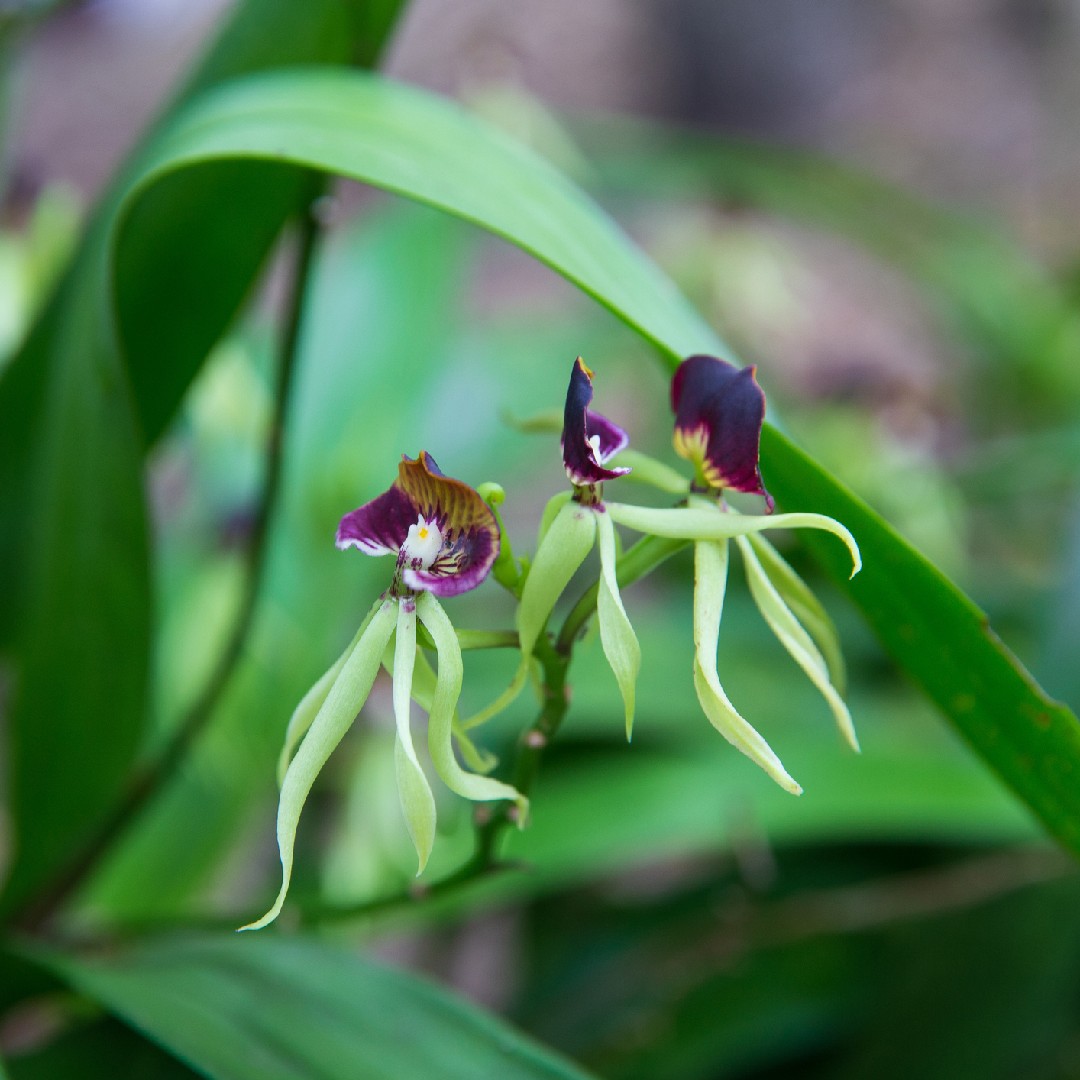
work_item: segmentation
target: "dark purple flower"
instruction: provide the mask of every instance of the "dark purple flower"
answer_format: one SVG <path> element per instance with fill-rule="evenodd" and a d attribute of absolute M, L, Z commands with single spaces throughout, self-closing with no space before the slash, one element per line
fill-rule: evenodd
<path fill-rule="evenodd" d="M 588 487 L 626 474 L 632 470 L 626 467 L 610 469 L 604 467 L 605 463 L 628 445 L 629 437 L 625 431 L 602 416 L 587 408 L 593 397 L 592 372 L 579 356 L 574 363 L 566 397 L 562 443 L 564 464 L 568 478 L 576 487 Z"/>
<path fill-rule="evenodd" d="M 677 453 L 694 464 L 700 482 L 713 489 L 729 489 L 764 496 L 771 511 L 774 501 L 764 488 L 759 469 L 759 444 L 765 408 L 765 397 L 755 378 L 755 367 L 737 368 L 724 360 L 704 355 L 695 355 L 683 361 L 674 374 L 671 386 L 672 407 L 676 414 L 674 444 Z"/>
<path fill-rule="evenodd" d="M 337 531 L 336 543 L 339 548 L 356 547 L 368 555 L 397 554 L 396 582 L 413 591 L 427 591 L 442 597 L 457 595 L 478 586 L 490 571 L 499 550 L 499 531 L 492 511 L 476 491 L 464 483 L 444 475 L 428 452 L 422 450 L 415 461 L 403 455 L 397 479 L 388 491 L 343 517 Z"/>

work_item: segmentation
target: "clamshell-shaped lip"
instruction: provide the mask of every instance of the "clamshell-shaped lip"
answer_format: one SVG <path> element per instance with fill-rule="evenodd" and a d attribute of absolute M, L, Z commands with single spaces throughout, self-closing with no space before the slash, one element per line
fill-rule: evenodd
<path fill-rule="evenodd" d="M 759 444 L 765 409 L 765 396 L 755 379 L 755 367 L 739 368 L 718 358 L 696 354 L 683 361 L 674 374 L 671 387 L 672 407 L 676 414 L 674 444 L 677 453 L 694 464 L 701 478 L 712 488 L 733 490 L 764 496 L 771 510 L 774 501 L 764 488 L 759 469 Z"/>
<path fill-rule="evenodd" d="M 565 404 L 562 444 L 564 464 L 568 478 L 577 486 L 583 487 L 600 483 L 627 474 L 631 469 L 624 467 L 609 469 L 604 467 L 605 463 L 629 444 L 629 437 L 623 429 L 604 417 L 587 408 L 593 397 L 592 373 L 579 356 L 573 366 Z"/>
<path fill-rule="evenodd" d="M 442 597 L 460 594 L 478 586 L 490 571 L 499 550 L 499 531 L 492 511 L 473 487 L 443 474 L 430 454 L 422 450 L 415 460 L 403 455 L 397 479 L 386 492 L 343 517 L 338 527 L 336 544 L 340 549 L 355 547 L 369 555 L 397 554 L 404 584 L 412 589 L 427 591 Z M 404 565 L 403 554 L 410 529 L 421 519 L 441 532 L 443 544 L 431 563 L 422 569 Z"/>

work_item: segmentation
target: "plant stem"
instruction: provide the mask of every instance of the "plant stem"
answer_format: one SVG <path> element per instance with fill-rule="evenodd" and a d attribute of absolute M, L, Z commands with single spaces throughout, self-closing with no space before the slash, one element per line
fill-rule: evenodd
<path fill-rule="evenodd" d="M 304 304 L 320 229 L 314 213 L 309 210 L 301 218 L 288 305 L 284 316 L 280 359 L 275 381 L 272 416 L 267 438 L 263 487 L 254 515 L 250 541 L 245 558 L 245 581 L 239 609 L 229 638 L 203 689 L 156 756 L 135 773 L 110 816 L 51 884 L 28 905 L 17 921 L 26 929 L 36 929 L 49 920 L 87 880 L 104 857 L 116 846 L 148 803 L 172 778 L 207 725 L 240 660 L 252 624 L 264 574 L 271 523 L 276 507 L 282 474 L 285 418 L 295 371 Z"/>

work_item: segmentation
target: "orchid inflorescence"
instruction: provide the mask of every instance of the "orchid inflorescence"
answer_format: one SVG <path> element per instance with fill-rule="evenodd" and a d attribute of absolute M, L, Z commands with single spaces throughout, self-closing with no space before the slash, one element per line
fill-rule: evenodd
<path fill-rule="evenodd" d="M 682 361 L 671 380 L 675 451 L 694 466 L 693 479 L 629 449 L 625 430 L 591 409 L 593 374 L 579 357 L 572 368 L 563 417 L 562 455 L 571 488 L 552 497 L 543 513 L 535 557 L 519 568 L 503 539 L 495 510 L 502 489 L 486 485 L 487 495 L 443 474 L 427 451 L 401 461 L 398 477 L 386 492 L 341 519 L 336 546 L 397 557 L 390 587 L 374 604 L 346 651 L 303 697 L 290 719 L 280 760 L 277 838 L 283 873 L 280 891 L 268 913 L 243 929 L 264 927 L 279 915 L 289 886 L 299 814 L 318 774 L 363 706 L 382 667 L 392 673 L 397 782 L 404 815 L 422 873 L 434 844 L 436 803 L 411 735 L 411 701 L 428 712 L 428 751 L 435 773 L 452 792 L 474 801 L 511 800 L 519 825 L 525 820 L 529 801 L 515 788 L 485 774 L 493 763 L 473 745 L 469 732 L 503 710 L 522 692 L 554 607 L 594 546 L 601 566 L 594 599 L 602 647 L 622 697 L 627 738 L 631 737 L 641 651 L 620 594 L 617 525 L 656 538 L 694 545 L 693 683 L 701 708 L 714 727 L 785 789 L 798 795 L 801 789 L 760 734 L 737 712 L 721 686 L 716 668 L 719 626 L 725 594 L 731 540 L 740 550 L 752 596 L 770 628 L 829 703 L 843 736 L 858 749 L 852 721 L 842 697 L 843 666 L 834 628 L 812 591 L 761 533 L 773 527 L 830 531 L 847 545 L 856 574 L 861 566 L 857 544 L 848 530 L 834 519 L 814 513 L 775 514 L 760 474 L 758 451 L 766 401 L 751 367 L 740 369 L 721 359 L 700 355 Z M 459 637 L 439 601 L 480 586 L 491 572 L 517 596 L 516 629 L 521 658 L 511 684 L 490 706 L 463 722 L 456 717 L 464 670 Z M 632 471 L 641 479 L 678 498 L 677 506 L 657 509 L 606 500 L 603 485 Z M 724 497 L 730 490 L 764 498 L 767 514 L 739 513 Z M 438 667 L 433 669 L 418 642 L 418 622 L 434 647 Z"/>

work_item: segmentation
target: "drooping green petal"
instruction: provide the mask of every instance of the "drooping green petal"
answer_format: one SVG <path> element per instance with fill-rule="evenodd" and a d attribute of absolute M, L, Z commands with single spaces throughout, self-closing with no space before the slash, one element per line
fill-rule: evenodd
<path fill-rule="evenodd" d="M 632 449 L 624 449 L 613 458 L 613 464 L 630 467 L 633 471 L 627 475 L 629 480 L 644 484 L 673 495 L 686 495 L 690 488 L 690 480 L 674 469 L 653 457 Z"/>
<path fill-rule="evenodd" d="M 350 644 L 338 659 L 309 689 L 295 708 L 287 726 L 284 744 L 279 756 L 277 769 L 278 785 L 282 785 L 294 749 L 310 727 L 344 665 L 382 603 L 381 598 L 372 606 Z"/>
<path fill-rule="evenodd" d="M 824 658 L 808 633 L 789 608 L 764 571 L 752 546 L 746 537 L 737 537 L 736 541 L 742 554 L 752 595 L 762 615 L 780 641 L 826 699 L 841 731 L 851 746 L 857 751 L 859 746 L 850 714 L 841 696 L 829 680 L 828 669 Z"/>
<path fill-rule="evenodd" d="M 457 794 L 474 801 L 513 800 L 518 804 L 519 820 L 523 821 L 527 810 L 527 800 L 511 786 L 489 777 L 469 773 L 462 769 L 455 758 L 452 745 L 452 720 L 460 693 L 463 674 L 462 656 L 453 626 L 435 597 L 429 594 L 421 594 L 417 599 L 417 614 L 435 643 L 438 660 L 437 682 L 429 713 L 428 736 L 430 754 L 437 773 L 446 785 Z"/>
<path fill-rule="evenodd" d="M 523 657 L 530 655 L 535 644 L 559 598 L 595 543 L 598 513 L 575 502 L 567 502 L 558 513 L 537 551 L 522 593 L 516 620 Z"/>
<path fill-rule="evenodd" d="M 505 709 L 517 698 L 527 681 L 533 648 L 561 594 L 596 542 L 596 512 L 575 502 L 565 501 L 546 530 L 540 543 L 524 584 L 516 618 L 522 659 L 510 685 L 494 702 L 462 723 L 466 731 L 478 726 Z"/>
<path fill-rule="evenodd" d="M 373 615 L 369 624 L 350 654 L 303 739 L 285 774 L 280 793 L 277 817 L 277 838 L 282 868 L 282 885 L 274 904 L 263 917 L 241 928 L 245 930 L 259 929 L 273 921 L 281 911 L 291 878 L 296 829 L 303 806 L 319 772 L 350 726 L 367 697 L 380 667 L 383 651 L 394 629 L 396 605 L 391 601 L 383 601 Z"/>
<path fill-rule="evenodd" d="M 417 648 L 412 683 L 412 697 L 426 713 L 430 714 L 435 693 L 437 680 L 435 671 L 422 650 Z M 495 756 L 478 748 L 462 728 L 455 708 L 452 720 L 453 736 L 457 741 L 466 764 L 475 771 L 485 773 L 491 770 L 497 763 Z M 392 644 L 387 646 L 382 664 L 393 677 L 395 648 Z"/>
<path fill-rule="evenodd" d="M 399 604 L 394 662 L 393 705 L 397 734 L 395 760 L 400 801 L 408 829 L 418 856 L 418 877 L 425 867 L 434 843 L 436 816 L 434 797 L 416 754 L 412 739 L 410 721 L 413 675 L 416 656 L 416 609 L 414 604 L 404 601 Z"/>
<path fill-rule="evenodd" d="M 692 507 L 668 509 L 657 509 L 607 502 L 606 506 L 614 521 L 636 531 L 659 536 L 692 540 L 722 540 L 775 528 L 808 528 L 829 532 L 841 539 L 848 548 L 853 563 L 852 578 L 861 568 L 861 559 L 857 543 L 851 533 L 839 522 L 827 516 L 811 513 L 799 513 L 768 515 L 744 515 L 731 510 Z"/>
<path fill-rule="evenodd" d="M 545 505 L 538 530 L 537 549 L 542 547 L 547 534 L 552 524 L 558 515 L 569 502 L 573 496 L 573 490 L 561 490 L 551 497 Z"/>
<path fill-rule="evenodd" d="M 846 688 L 846 672 L 839 635 L 832 620 L 811 589 L 769 541 L 761 534 L 752 534 L 748 539 L 758 557 L 762 569 L 775 589 L 810 636 L 824 657 L 830 680 L 840 694 L 844 695 Z"/>
<path fill-rule="evenodd" d="M 640 667 L 641 653 L 639 644 L 622 602 L 616 575 L 616 539 L 613 525 L 609 515 L 601 509 L 595 513 L 601 571 L 597 600 L 597 609 L 601 640 L 605 655 L 617 681 L 624 704 L 627 741 L 631 740 L 635 705 L 636 681 Z"/>
<path fill-rule="evenodd" d="M 726 541 L 695 543 L 694 636 L 695 647 L 694 685 L 700 704 L 710 722 L 728 741 L 763 769 L 776 783 L 793 794 L 801 794 L 802 788 L 786 771 L 779 759 L 759 733 L 736 711 L 723 690 L 716 672 L 716 662 L 719 628 L 725 594 L 728 562 L 728 545 Z"/>

